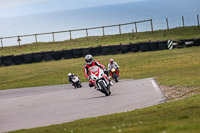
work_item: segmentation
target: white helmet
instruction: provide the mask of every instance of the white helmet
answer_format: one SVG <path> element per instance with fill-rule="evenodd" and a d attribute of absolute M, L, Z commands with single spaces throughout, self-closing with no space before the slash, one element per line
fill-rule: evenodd
<path fill-rule="evenodd" d="M 68 73 L 69 78 L 72 74 L 70 73 Z"/>
<path fill-rule="evenodd" d="M 93 59 L 92 55 L 88 54 L 90 55 L 86 55 L 85 58 L 86 64 L 91 65 L 93 60 Z"/>
<path fill-rule="evenodd" d="M 114 61 L 114 59 L 111 59 L 109 61 L 112 65 Z"/>

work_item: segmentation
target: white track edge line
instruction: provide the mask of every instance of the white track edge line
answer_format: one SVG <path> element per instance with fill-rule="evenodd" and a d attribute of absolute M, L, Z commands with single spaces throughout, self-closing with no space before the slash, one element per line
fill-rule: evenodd
<path fill-rule="evenodd" d="M 161 90 L 160 89 L 155 81 L 155 80 L 152 79 L 151 81 L 153 86 L 154 86 L 155 91 L 160 95 L 161 94 L 162 94 Z"/>

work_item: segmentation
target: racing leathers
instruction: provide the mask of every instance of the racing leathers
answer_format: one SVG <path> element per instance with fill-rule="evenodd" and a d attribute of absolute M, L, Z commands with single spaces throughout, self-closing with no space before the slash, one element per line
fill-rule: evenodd
<path fill-rule="evenodd" d="M 89 68 L 95 66 L 97 66 L 104 70 L 104 72 L 107 76 L 108 78 L 108 72 L 105 68 L 105 66 L 100 63 L 96 60 L 93 60 L 91 64 L 92 65 L 85 64 L 84 66 L 84 70 L 85 76 L 89 81 L 89 86 L 92 87 L 94 86 L 92 82 L 92 81 L 89 76 L 90 76 Z"/>
<path fill-rule="evenodd" d="M 108 66 L 108 71 L 113 78 L 112 72 L 111 74 L 111 70 L 113 67 L 117 70 L 116 71 L 119 78 L 119 67 L 117 63 L 115 62 L 111 63 L 113 64 L 109 63 Z"/>
<path fill-rule="evenodd" d="M 72 82 L 72 78 L 77 75 L 74 74 L 70 74 L 72 75 L 68 76 L 69 80 L 70 83 L 75 84 Z"/>

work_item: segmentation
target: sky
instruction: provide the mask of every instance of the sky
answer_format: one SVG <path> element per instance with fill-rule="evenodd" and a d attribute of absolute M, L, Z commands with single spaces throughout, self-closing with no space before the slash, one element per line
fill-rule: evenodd
<path fill-rule="evenodd" d="M 100 6 L 108 5 L 125 3 L 130 2 L 143 1 L 145 0 L 0 0 L 0 18 L 3 17 L 19 16 L 26 15 L 41 13 L 54 12 L 54 11 L 69 10 L 83 8 L 93 7 Z"/>

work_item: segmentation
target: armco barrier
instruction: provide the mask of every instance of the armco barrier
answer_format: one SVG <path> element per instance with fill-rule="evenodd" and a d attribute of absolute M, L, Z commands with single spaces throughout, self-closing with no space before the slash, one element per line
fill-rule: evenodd
<path fill-rule="evenodd" d="M 111 52 L 111 46 L 102 46 L 102 55 L 109 55 Z"/>
<path fill-rule="evenodd" d="M 168 49 L 167 41 L 160 41 L 158 45 L 159 46 L 159 50 L 163 50 Z"/>
<path fill-rule="evenodd" d="M 117 54 L 121 52 L 121 45 L 114 45 L 110 46 L 111 48 L 111 52 L 109 53 L 113 54 Z"/>
<path fill-rule="evenodd" d="M 81 47 L 80 49 L 73 49 L 73 53 L 72 51 L 73 55 L 73 58 L 79 58 L 83 56 Z"/>
<path fill-rule="evenodd" d="M 150 42 L 144 42 L 140 43 L 140 49 L 143 53 L 144 52 L 152 50 L 150 48 Z"/>
<path fill-rule="evenodd" d="M 94 56 L 98 56 L 102 54 L 102 50 L 101 46 L 97 46 L 99 47 L 91 47 L 91 54 Z"/>
<path fill-rule="evenodd" d="M 13 56 L 13 62 L 15 65 L 19 65 L 24 63 L 23 55 L 15 55 L 17 56 Z"/>
<path fill-rule="evenodd" d="M 196 39 L 194 39 L 194 46 L 200 46 L 200 38 Z"/>
<path fill-rule="evenodd" d="M 33 54 L 31 53 L 29 54 L 23 54 L 23 57 L 24 63 L 28 64 L 33 62 Z"/>
<path fill-rule="evenodd" d="M 132 43 L 131 43 L 127 45 L 121 45 L 121 52 L 122 54 L 127 53 L 131 51 L 131 47 Z"/>
<path fill-rule="evenodd" d="M 83 57 L 84 57 L 89 54 L 91 54 L 91 48 L 84 48 L 83 47 L 82 52 Z"/>
<path fill-rule="evenodd" d="M 69 59 L 73 58 L 73 50 L 63 50 L 63 58 L 65 59 Z"/>
<path fill-rule="evenodd" d="M 4 65 L 3 64 L 2 60 L 2 56 L 0 56 L 0 66 Z"/>
<path fill-rule="evenodd" d="M 159 45 L 158 47 L 159 43 L 158 41 L 155 42 L 150 42 L 150 49 L 151 51 L 155 51 L 159 49 Z"/>
<path fill-rule="evenodd" d="M 140 44 L 139 43 L 135 43 L 131 45 L 131 52 L 138 52 L 140 49 Z"/>
<path fill-rule="evenodd" d="M 54 51 L 53 54 L 53 59 L 55 60 L 59 60 L 63 58 L 63 50 L 59 51 Z"/>
<path fill-rule="evenodd" d="M 9 55 L 7 56 L 3 56 L 3 62 L 4 66 L 9 66 L 13 64 L 13 59 L 12 61 L 13 55 Z"/>
<path fill-rule="evenodd" d="M 37 53 L 33 53 L 33 62 L 40 62 L 44 59 L 43 56 L 43 52 L 39 52 Z"/>

